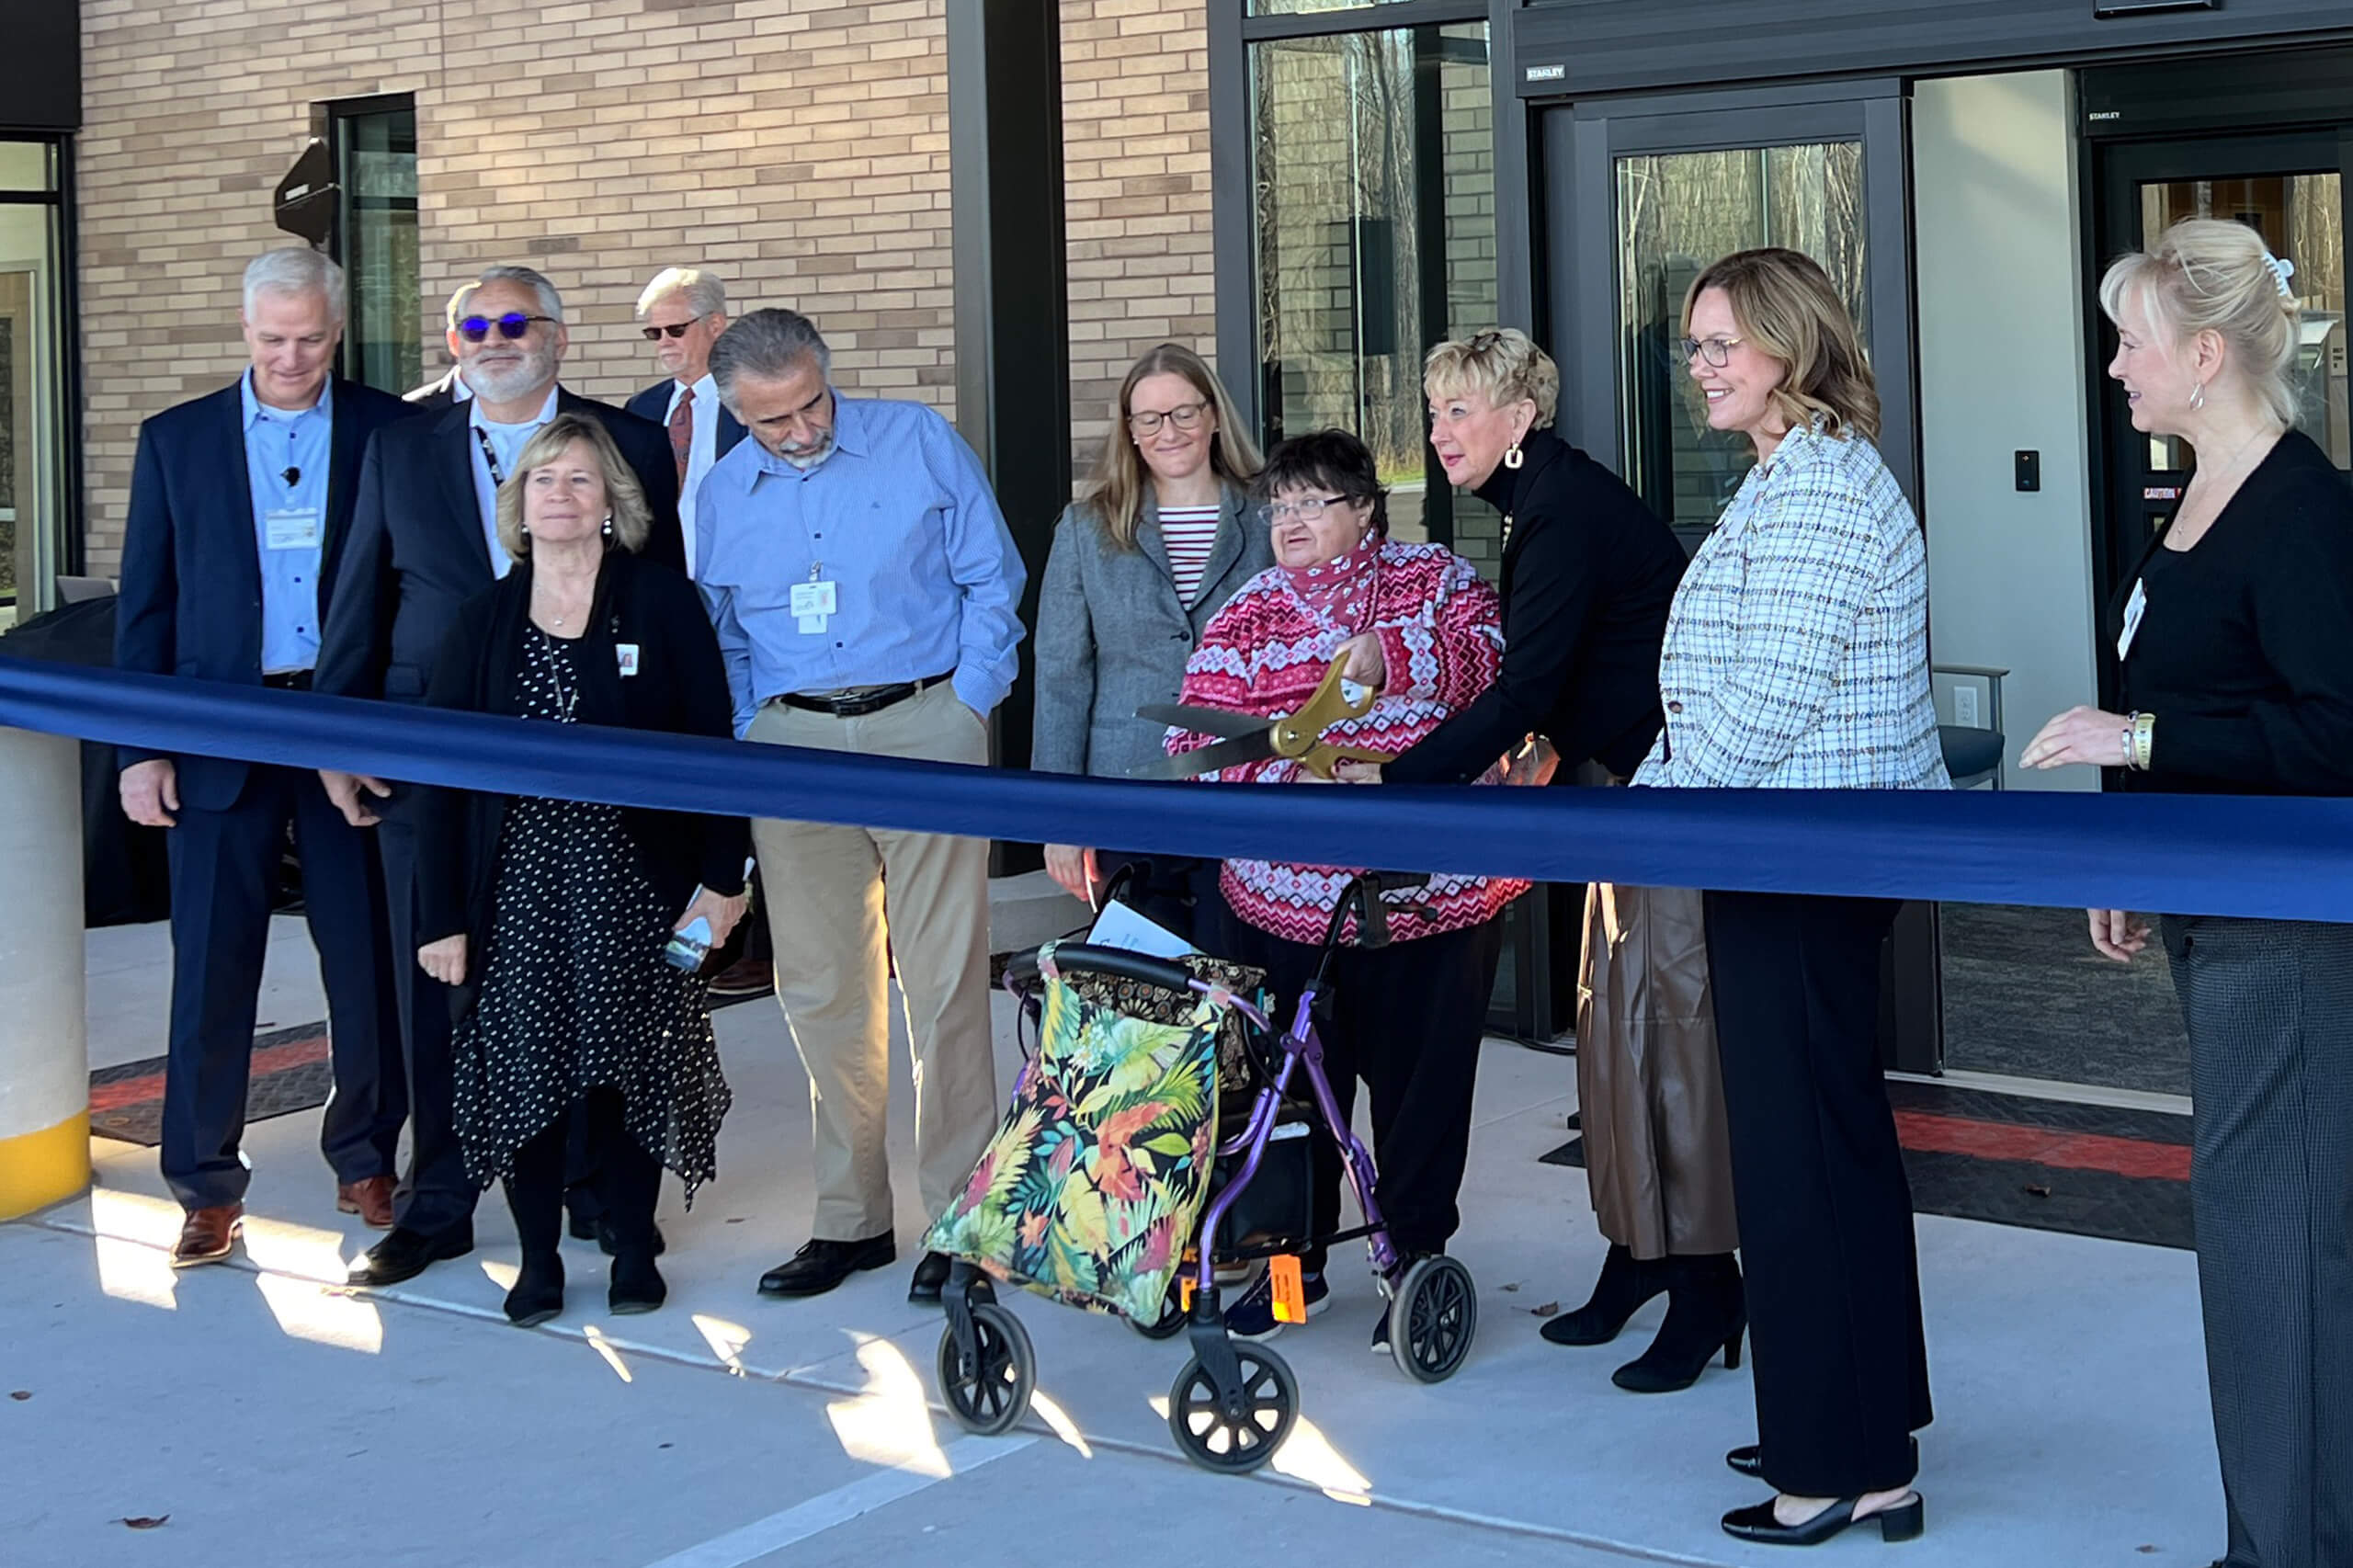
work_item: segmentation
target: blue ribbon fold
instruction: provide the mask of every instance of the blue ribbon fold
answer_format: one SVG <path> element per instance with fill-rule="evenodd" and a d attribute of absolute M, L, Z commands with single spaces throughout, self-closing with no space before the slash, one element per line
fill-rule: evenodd
<path fill-rule="evenodd" d="M 521 720 L 0 657 L 0 725 L 151 749 L 307 768 L 330 767 L 415 783 L 687 812 L 775 817 L 1030 842 L 1084 843 L 1136 851 L 1641 885 L 2353 921 L 2353 799 L 2011 792 L 1360 788 L 1133 782 L 955 766 Z"/>

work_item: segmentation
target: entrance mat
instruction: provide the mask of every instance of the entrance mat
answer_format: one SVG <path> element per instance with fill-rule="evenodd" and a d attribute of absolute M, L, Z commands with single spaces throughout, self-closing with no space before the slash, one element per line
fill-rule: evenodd
<path fill-rule="evenodd" d="M 1905 1082 L 1888 1084 L 1916 1211 L 2185 1249 L 2193 1245 L 2188 1187 L 2190 1121 L 2185 1115 L 2110 1108 Z M 1541 1156 L 1543 1163 L 1583 1167 L 1582 1136 Z"/>
<path fill-rule="evenodd" d="M 255 1038 L 246 1108 L 247 1123 L 324 1106 L 333 1086 L 328 1038 L 324 1021 L 261 1033 Z M 158 1057 L 92 1072 L 90 1078 L 90 1119 L 92 1133 L 151 1147 L 159 1144 L 166 1058 Z"/>

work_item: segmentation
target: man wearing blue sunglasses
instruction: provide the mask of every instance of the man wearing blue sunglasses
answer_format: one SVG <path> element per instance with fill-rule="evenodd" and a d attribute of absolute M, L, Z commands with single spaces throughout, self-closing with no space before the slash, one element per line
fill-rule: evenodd
<path fill-rule="evenodd" d="M 472 398 L 388 425 L 370 440 L 359 476 L 351 526 L 322 638 L 314 690 L 416 704 L 459 607 L 505 575 L 511 562 L 496 536 L 496 498 L 526 441 L 561 411 L 583 413 L 602 422 L 637 478 L 652 516 L 642 556 L 683 573 L 687 564 L 678 518 L 676 466 L 662 426 L 561 389 L 556 379 L 569 340 L 561 297 L 548 278 L 528 267 L 490 267 L 453 313 L 448 342 Z M 470 1252 L 474 1198 L 455 1135 L 449 991 L 415 963 L 415 825 L 406 795 L 382 780 L 329 770 L 322 774 L 329 795 L 355 826 L 376 826 L 384 870 L 410 1091 L 412 1163 L 394 1199 L 394 1229 L 352 1269 L 351 1283 L 381 1287 L 411 1278 L 433 1262 Z"/>

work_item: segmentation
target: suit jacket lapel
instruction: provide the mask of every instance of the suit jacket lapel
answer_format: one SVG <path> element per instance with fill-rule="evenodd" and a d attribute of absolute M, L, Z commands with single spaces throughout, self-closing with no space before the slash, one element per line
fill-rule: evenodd
<path fill-rule="evenodd" d="M 230 505 L 228 522 L 230 540 L 225 541 L 247 590 L 249 602 L 259 602 L 262 589 L 260 546 L 256 535 L 254 498 L 246 452 L 246 436 L 244 418 L 243 384 L 229 387 L 222 395 L 222 414 L 226 437 L 222 449 L 231 456 L 229 483 L 222 493 Z M 256 627 L 255 647 L 258 653 L 261 632 Z"/>
<path fill-rule="evenodd" d="M 318 580 L 322 619 L 327 596 L 338 574 L 340 554 L 348 528 L 358 467 L 363 455 L 359 422 L 355 413 L 350 383 L 338 380 L 334 383 L 330 440 L 330 466 L 321 565 Z"/>
<path fill-rule="evenodd" d="M 1157 567 L 1165 593 L 1181 618 L 1186 608 L 1176 593 L 1173 570 L 1158 519 L 1158 510 L 1154 493 L 1148 483 L 1141 498 L 1138 528 L 1138 544 L 1148 559 Z"/>
<path fill-rule="evenodd" d="M 1245 529 L 1248 526 L 1245 495 L 1230 485 L 1222 490 L 1220 524 L 1201 578 L 1203 597 L 1207 597 L 1233 567 L 1244 552 Z"/>
<path fill-rule="evenodd" d="M 440 474 L 448 515 L 458 525 L 486 581 L 495 575 L 482 524 L 474 483 L 475 465 L 483 461 L 476 437 L 471 427 L 470 403 L 454 403 L 443 413 L 437 432 Z"/>

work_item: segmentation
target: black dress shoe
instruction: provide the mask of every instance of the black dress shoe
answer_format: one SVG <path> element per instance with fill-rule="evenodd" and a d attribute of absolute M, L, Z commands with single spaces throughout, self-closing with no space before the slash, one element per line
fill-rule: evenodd
<path fill-rule="evenodd" d="M 608 1257 L 620 1256 L 618 1234 L 609 1220 L 600 1218 L 593 1221 L 593 1233 L 602 1253 Z M 654 1256 L 663 1256 L 666 1250 L 666 1243 L 657 1226 L 652 1230 L 651 1252 Z"/>
<path fill-rule="evenodd" d="M 1924 1502 L 1915 1493 L 1908 1500 L 1859 1519 L 1854 1516 L 1860 1498 L 1837 1499 L 1801 1524 L 1785 1526 L 1778 1518 L 1772 1500 L 1726 1513 L 1721 1521 L 1723 1531 L 1736 1539 L 1765 1544 L 1809 1546 L 1829 1540 L 1853 1525 L 1877 1521 L 1884 1541 L 1902 1541 L 1919 1538 L 1925 1530 Z"/>
<path fill-rule="evenodd" d="M 949 1276 L 950 1261 L 944 1254 L 927 1251 L 918 1264 L 913 1275 L 908 1298 L 911 1303 L 935 1305 L 940 1302 L 942 1290 Z"/>
<path fill-rule="evenodd" d="M 350 1268 L 347 1283 L 356 1287 L 386 1287 L 415 1278 L 432 1263 L 463 1256 L 474 1248 L 471 1224 L 431 1236 L 404 1226 L 396 1226 L 370 1249 Z"/>
<path fill-rule="evenodd" d="M 836 1288 L 854 1272 L 887 1267 L 897 1259 L 892 1236 L 887 1233 L 878 1237 L 849 1242 L 813 1238 L 789 1261 L 763 1274 L 757 1289 L 762 1295 L 794 1298 L 819 1295 Z"/>
<path fill-rule="evenodd" d="M 1762 1479 L 1760 1445 L 1749 1444 L 1729 1450 L 1725 1456 L 1727 1466 L 1737 1473 L 1754 1478 Z M 1919 1449 L 1917 1437 L 1909 1439 L 1913 1467 L 1917 1472 L 1919 1462 Z M 2212 1568 L 2225 1568 L 2219 1561 Z"/>
<path fill-rule="evenodd" d="M 551 1251 L 543 1257 L 527 1257 L 504 1301 L 504 1311 L 512 1324 L 522 1327 L 537 1326 L 561 1314 L 564 1302 L 564 1273 L 560 1256 Z"/>
<path fill-rule="evenodd" d="M 1580 1346 L 1602 1345 L 1615 1338 L 1636 1311 L 1668 1288 L 1665 1259 L 1637 1261 L 1625 1245 L 1611 1244 L 1591 1298 L 1585 1305 L 1546 1322 L 1539 1331 L 1545 1340 L 1555 1345 Z"/>

